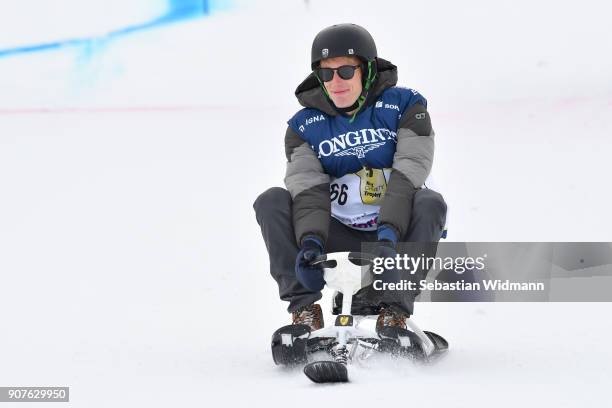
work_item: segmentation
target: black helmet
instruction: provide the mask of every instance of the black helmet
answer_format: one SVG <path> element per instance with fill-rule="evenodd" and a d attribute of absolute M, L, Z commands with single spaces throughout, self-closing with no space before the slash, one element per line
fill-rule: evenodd
<path fill-rule="evenodd" d="M 369 32 L 361 26 L 354 24 L 347 23 L 330 26 L 324 29 L 317 34 L 312 44 L 311 63 L 311 68 L 314 70 L 322 59 L 343 56 L 356 56 L 365 61 L 374 61 L 377 56 L 377 52 L 375 43 Z"/>

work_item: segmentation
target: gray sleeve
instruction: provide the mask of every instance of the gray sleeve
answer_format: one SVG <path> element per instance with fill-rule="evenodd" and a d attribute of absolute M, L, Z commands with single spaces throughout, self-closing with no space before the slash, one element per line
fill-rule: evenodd
<path fill-rule="evenodd" d="M 285 149 L 287 160 L 287 166 L 285 180 L 285 184 L 293 200 L 292 212 L 296 242 L 300 245 L 303 238 L 308 235 L 314 235 L 320 238 L 324 244 L 327 240 L 331 211 L 331 205 L 329 189 L 330 178 L 324 171 L 320 162 L 312 148 L 305 142 L 289 127 L 285 136 Z"/>
<path fill-rule="evenodd" d="M 434 135 L 429 114 L 424 106 L 417 103 L 406 110 L 400 119 L 397 135 L 397 145 L 394 157 L 391 175 L 380 211 L 379 218 L 379 225 L 386 224 L 395 229 L 400 239 L 406 234 L 410 220 L 413 198 L 417 188 L 421 187 L 429 174 L 432 166 L 434 153 Z"/>

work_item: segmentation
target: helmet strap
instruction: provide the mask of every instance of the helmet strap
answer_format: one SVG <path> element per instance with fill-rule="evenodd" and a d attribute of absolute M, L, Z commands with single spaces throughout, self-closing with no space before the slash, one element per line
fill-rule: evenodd
<path fill-rule="evenodd" d="M 363 88 L 361 93 L 357 100 L 353 106 L 356 105 L 356 109 L 351 118 L 349 122 L 352 123 L 366 101 L 367 95 L 372 85 L 376 79 L 377 73 L 373 61 L 368 61 L 367 65 L 368 71 L 366 79 L 363 85 Z"/>
<path fill-rule="evenodd" d="M 323 82 L 319 77 L 315 70 L 315 76 L 317 79 L 319 83 L 321 88 L 328 99 L 330 99 L 329 94 L 325 87 Z"/>

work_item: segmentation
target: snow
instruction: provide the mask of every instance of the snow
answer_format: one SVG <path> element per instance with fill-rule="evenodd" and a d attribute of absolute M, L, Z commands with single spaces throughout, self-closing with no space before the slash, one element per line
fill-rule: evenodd
<path fill-rule="evenodd" d="M 276 368 L 268 351 L 271 333 L 290 319 L 268 272 L 267 256 L 251 206 L 258 193 L 282 183 L 285 161 L 282 141 L 287 120 L 298 108 L 292 92 L 308 70 L 311 39 L 321 27 L 344 20 L 365 25 L 378 41 L 380 55 L 399 65 L 400 84 L 420 90 L 427 98 L 437 136 L 435 179 L 451 208 L 450 241 L 610 241 L 612 194 L 605 183 L 611 170 L 612 59 L 604 47 L 610 36 L 608 3 L 591 0 L 579 3 L 535 2 L 421 2 L 311 1 L 241 3 L 225 13 L 132 35 L 92 51 L 75 48 L 0 59 L 0 194 L 0 317 L 0 386 L 70 385 L 72 407 L 184 406 L 308 406 L 321 403 L 369 405 L 391 403 L 438 406 L 604 406 L 612 353 L 607 344 L 612 331 L 609 303 L 418 303 L 415 318 L 421 328 L 442 333 L 451 343 L 451 353 L 432 367 L 383 362 L 353 370 L 351 384 L 320 387 L 310 383 L 300 372 Z"/>
<path fill-rule="evenodd" d="M 145 23 L 161 16 L 168 11 L 169 5 L 167 0 L 131 0 L 127 1 L 111 0 L 103 1 L 87 0 L 23 0 L 18 2 L 14 1 L 10 5 L 2 4 L 2 13 L 0 13 L 0 24 L 3 28 L 4 34 L 0 40 L 0 49 L 38 44 L 46 44 L 67 39 L 81 38 L 108 33 L 118 28 Z"/>

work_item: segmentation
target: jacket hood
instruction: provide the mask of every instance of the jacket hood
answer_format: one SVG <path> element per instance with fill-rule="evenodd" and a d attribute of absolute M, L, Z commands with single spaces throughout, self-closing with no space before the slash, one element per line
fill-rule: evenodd
<path fill-rule="evenodd" d="M 307 108 L 313 108 L 333 116 L 340 115 L 330 100 L 324 93 L 318 80 L 313 72 L 297 87 L 295 94 L 300 104 Z M 397 67 L 392 63 L 381 58 L 377 58 L 377 69 L 378 73 L 377 78 L 369 92 L 363 107 L 368 107 L 384 90 L 396 85 L 398 77 L 397 72 Z"/>

